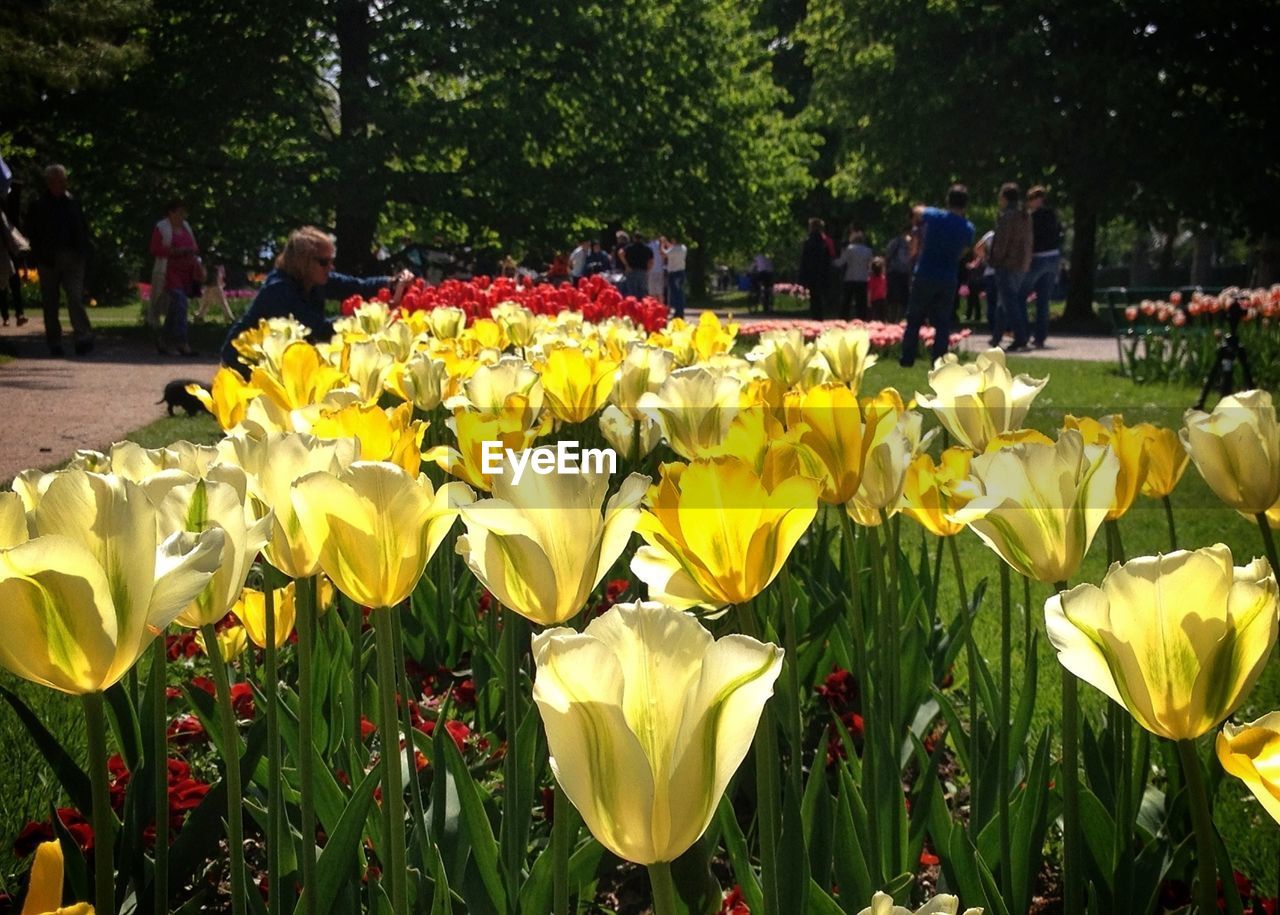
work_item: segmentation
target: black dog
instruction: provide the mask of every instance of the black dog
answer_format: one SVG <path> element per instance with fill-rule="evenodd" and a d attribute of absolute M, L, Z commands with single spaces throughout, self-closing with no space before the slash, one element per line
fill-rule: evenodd
<path fill-rule="evenodd" d="M 203 403 L 197 398 L 186 390 L 187 386 L 193 384 L 200 385 L 200 382 L 190 379 L 178 379 L 165 384 L 162 400 L 155 402 L 167 404 L 168 415 L 173 417 L 175 408 L 182 408 L 189 417 L 201 412 L 208 412 Z"/>

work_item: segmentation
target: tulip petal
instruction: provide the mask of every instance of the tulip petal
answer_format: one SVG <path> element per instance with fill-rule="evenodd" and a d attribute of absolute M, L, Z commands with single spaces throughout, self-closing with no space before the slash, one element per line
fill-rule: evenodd
<path fill-rule="evenodd" d="M 59 841 L 41 842 L 38 846 L 30 869 L 27 893 L 21 915 L 43 915 L 60 910 L 64 875 L 64 860 Z"/>
<path fill-rule="evenodd" d="M 82 544 L 62 535 L 46 535 L 0 552 L 0 606 L 5 608 L 5 637 L 0 640 L 0 665 L 21 677 L 68 693 L 81 694 L 107 688 L 114 681 L 102 682 L 115 657 L 118 623 L 107 580 L 93 555 Z"/>
<path fill-rule="evenodd" d="M 627 726 L 623 708 L 625 686 L 622 667 L 614 653 L 599 639 L 567 629 L 551 629 L 534 637 L 532 645 L 537 671 L 532 694 L 545 724 L 553 774 L 596 838 L 617 855 L 644 865 L 658 861 L 648 829 L 655 794 L 652 776 L 642 746 Z"/>
<path fill-rule="evenodd" d="M 28 531 L 24 505 L 20 496 L 14 492 L 0 492 L 0 549 L 6 549 L 24 542 L 28 540 Z"/>
<path fill-rule="evenodd" d="M 1046 628 L 1049 639 L 1057 651 L 1060 663 L 1073 674 L 1103 692 L 1119 704 L 1126 705 L 1111 669 L 1111 662 L 1102 650 L 1100 630 L 1108 625 L 1110 616 L 1106 593 L 1092 584 L 1083 584 L 1069 590 L 1052 596 L 1045 602 Z"/>

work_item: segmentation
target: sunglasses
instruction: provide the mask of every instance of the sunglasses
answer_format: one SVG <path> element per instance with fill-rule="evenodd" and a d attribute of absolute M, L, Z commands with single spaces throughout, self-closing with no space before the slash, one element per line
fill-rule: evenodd
<path fill-rule="evenodd" d="M 333 257 L 314 257 L 315 262 L 323 267 L 327 268 L 331 266 L 333 262 Z"/>

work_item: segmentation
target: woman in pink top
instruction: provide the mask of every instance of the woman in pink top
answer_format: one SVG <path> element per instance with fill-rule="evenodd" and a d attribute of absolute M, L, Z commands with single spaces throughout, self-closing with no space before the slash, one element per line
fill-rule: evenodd
<path fill-rule="evenodd" d="M 157 261 L 164 260 L 165 306 L 165 318 L 163 328 L 157 340 L 158 353 L 168 355 L 174 350 L 183 355 L 194 355 L 188 344 L 188 303 L 191 289 L 200 278 L 199 251 L 190 226 L 186 221 L 187 207 L 182 199 L 173 199 L 167 205 L 165 218 L 158 223 L 153 231 L 150 243 L 150 251 Z"/>

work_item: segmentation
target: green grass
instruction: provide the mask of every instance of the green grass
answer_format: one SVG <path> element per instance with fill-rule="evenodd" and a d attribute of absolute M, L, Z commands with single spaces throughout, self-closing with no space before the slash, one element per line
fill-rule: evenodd
<path fill-rule="evenodd" d="M 1008 359 L 1012 371 L 1051 377 L 1028 417 L 1028 423 L 1049 433 L 1058 428 L 1065 413 L 1101 415 L 1120 411 L 1129 423 L 1149 421 L 1176 428 L 1198 391 L 1174 384 L 1138 386 L 1116 373 L 1114 363 L 1068 362 L 1013 356 Z M 0 737 L 7 749 L 7 765 L 0 768 L 0 855 L 28 820 L 46 818 L 51 805 L 66 803 L 53 777 L 7 704 L 0 703 Z M 1241 783 L 1225 778 L 1216 791 L 1216 817 L 1237 867 L 1263 886 L 1273 886 L 1280 835 Z M 1187 549 L 1225 541 L 1240 564 L 1263 551 L 1254 523 L 1220 507 L 1192 465 L 1174 494 L 1179 545 Z M 988 662 L 998 665 L 998 558 L 970 532 L 961 533 L 958 543 L 970 590 L 985 576 L 989 589 L 975 630 Z M 85 757 L 80 704 L 72 698 L 22 681 L 0 671 L 0 683 L 21 694 L 76 757 Z M 1035 584 L 1030 611 L 1039 639 L 1037 653 L 1040 669 L 1034 728 L 1060 720 L 1059 666 L 1043 635 L 1043 602 L 1050 588 Z M 1128 557 L 1168 550 L 1168 534 L 1160 504 L 1141 498 L 1119 524 Z M 182 438 L 199 442 L 216 442 L 220 432 L 210 417 L 160 419 L 128 437 L 151 448 Z M 925 363 L 908 370 L 888 359 L 867 371 L 866 391 L 892 385 L 907 395 L 928 390 Z M 1272 665 L 1234 718 L 1243 722 L 1280 707 L 1280 667 Z M 1073 583 L 1100 581 L 1105 569 L 1105 542 L 1100 534 Z M 1087 715 L 1099 722 L 1105 700 L 1088 685 L 1080 689 Z M 948 562 L 941 578 L 941 607 L 954 609 L 958 598 Z M 900 523 L 907 554 L 917 556 L 922 531 L 906 518 Z M 0 890 L 14 890 L 11 874 L 24 871 L 26 864 L 11 858 L 0 869 Z M 1014 580 L 1015 633 L 1020 633 L 1023 615 L 1022 587 Z M 1024 654 L 1015 634 L 1014 683 L 1020 682 Z M 957 670 L 957 688 L 964 688 L 963 664 Z"/>

